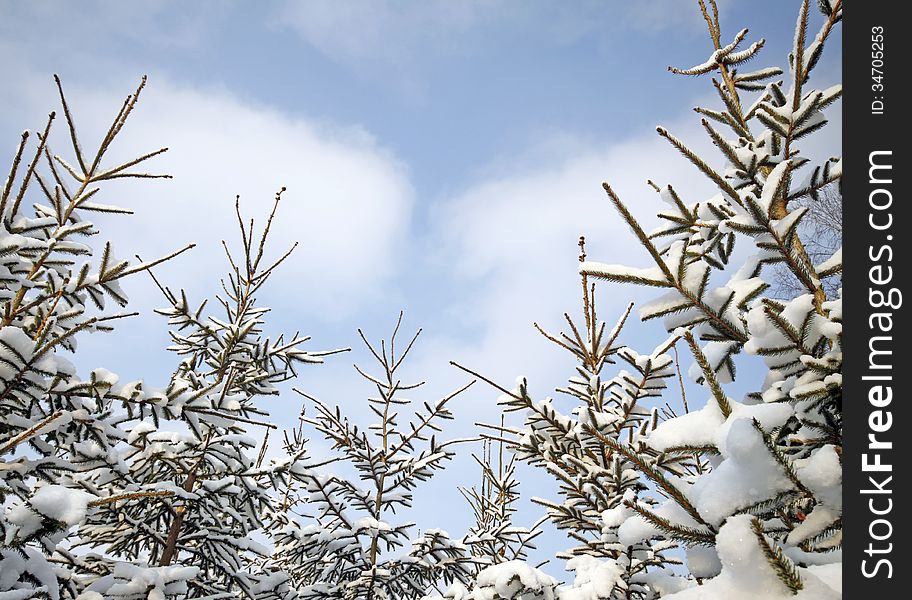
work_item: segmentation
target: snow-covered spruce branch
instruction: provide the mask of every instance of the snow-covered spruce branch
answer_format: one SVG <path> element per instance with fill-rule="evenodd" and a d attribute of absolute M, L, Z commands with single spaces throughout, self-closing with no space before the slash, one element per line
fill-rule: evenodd
<path fill-rule="evenodd" d="M 98 256 L 84 240 L 100 233 L 88 218 L 92 212 L 130 214 L 129 210 L 94 202 L 103 182 L 113 175 L 159 178 L 129 170 L 166 151 L 161 149 L 111 167 L 103 166 L 106 156 L 138 102 L 145 80 L 127 97 L 96 150 L 86 154 L 81 144 L 60 79 L 55 77 L 76 168 L 49 149 L 55 112 L 40 131 L 30 159 L 24 164 L 31 135 L 23 133 L 0 197 L 0 316 L 0 445 L 4 467 L 0 485 L 5 510 L 0 522 L 3 544 L 0 550 L 3 590 L 21 597 L 73 597 L 113 569 L 128 570 L 132 565 L 79 556 L 82 539 L 73 531 L 87 516 L 108 506 L 173 496 L 169 490 L 145 489 L 131 481 L 123 464 L 121 448 L 131 424 L 123 405 L 108 396 L 117 378 L 102 368 L 81 379 L 63 353 L 76 351 L 77 338 L 84 333 L 110 331 L 113 321 L 136 314 L 106 311 L 106 297 L 123 306 L 128 302 L 119 282 L 188 250 L 191 245 L 158 260 L 132 265 L 115 259 L 109 242 Z M 180 591 L 189 573 L 158 573 L 162 589 Z M 32 214 L 23 209 L 27 202 L 35 207 Z"/>
<path fill-rule="evenodd" d="M 669 331 L 682 331 L 696 361 L 690 374 L 709 388 L 710 398 L 703 410 L 669 418 L 646 436 L 644 462 L 637 470 L 648 475 L 669 468 L 665 454 L 682 450 L 715 449 L 708 468 L 699 473 L 674 473 L 683 499 L 666 489 L 667 501 L 655 511 L 641 506 L 628 531 L 644 525 L 655 533 L 674 539 L 674 527 L 689 528 L 701 521 L 713 526 L 716 552 L 727 563 L 746 551 L 721 543 L 726 528 L 737 529 L 745 525 L 734 517 L 740 513 L 761 514 L 749 526 L 764 536 L 757 545 L 769 570 L 786 594 L 812 594 L 796 583 L 816 565 L 832 563 L 815 582 L 814 598 L 834 595 L 822 582 L 829 576 L 838 578 L 839 555 L 829 552 L 839 544 L 841 451 L 841 301 L 827 294 L 821 272 L 808 256 L 801 238 L 801 223 L 809 208 L 788 206 L 790 201 L 839 182 L 838 160 L 814 169 L 806 182 L 795 184 L 795 174 L 809 162 L 796 151 L 797 142 L 826 124 L 821 111 L 840 97 L 838 85 L 823 91 L 806 91 L 808 76 L 841 13 L 841 2 L 827 4 L 824 24 L 812 45 L 806 44 L 809 15 L 808 2 L 802 3 L 790 63 L 792 88 L 783 91 L 781 81 L 768 83 L 751 109 L 741 114 L 742 99 L 737 86 L 715 86 L 723 101 L 723 110 L 697 110 L 732 128 L 738 139 L 728 140 L 704 121 L 704 126 L 729 166 L 722 172 L 667 133 L 663 134 L 722 191 L 719 196 L 688 206 L 670 186 L 660 192 L 671 208 L 658 216 L 668 223 L 647 236 L 607 185 L 610 197 L 658 266 L 648 281 L 673 290 L 641 309 L 642 318 L 664 317 Z M 723 384 L 734 377 L 733 356 L 742 350 L 763 357 L 770 372 L 758 391 L 738 403 L 724 395 Z M 800 295 L 785 301 L 764 297 L 766 265 L 782 264 L 799 283 Z M 628 273 L 621 267 L 591 263 L 581 266 L 585 274 L 638 284 L 638 271 Z M 752 239 L 757 250 L 739 269 L 728 265 L 738 235 Z M 720 596 L 749 598 L 750 590 L 740 589 L 724 574 L 710 583 Z M 710 16 L 703 5 L 714 41 L 718 39 L 718 15 Z M 710 272 L 727 273 L 727 284 L 713 288 Z M 691 571 L 697 577 L 717 574 L 719 566 L 702 573 L 694 559 Z M 734 79 L 720 60 L 714 66 L 726 81 Z M 743 340 L 729 334 L 729 324 L 742 334 Z M 748 568 L 740 558 L 731 569 Z M 649 476 L 660 490 L 666 484 Z M 670 518 L 672 508 L 685 514 Z M 674 597 L 690 598 L 688 590 Z"/>
<path fill-rule="evenodd" d="M 524 427 L 487 425 L 488 437 L 502 441 L 520 458 L 554 476 L 562 499 L 536 499 L 578 545 L 564 554 L 576 580 L 564 586 L 523 562 L 496 565 L 479 573 L 471 587 L 451 590 L 445 597 L 467 600 L 494 598 L 737 598 L 837 598 L 840 577 L 842 421 L 840 251 L 813 261 L 802 238 L 813 201 L 798 207 L 796 200 L 838 193 L 842 167 L 838 157 L 814 167 L 798 146 L 827 124 L 823 111 L 841 96 L 841 86 L 809 91 L 810 75 L 841 16 L 842 0 L 820 2 L 823 24 L 810 42 L 810 2 L 801 2 L 786 83 L 774 79 L 786 71 L 775 66 L 739 74 L 739 63 L 758 57 L 762 42 L 739 52 L 746 30 L 724 45 L 715 1 L 698 0 L 713 46 L 710 58 L 692 69 L 671 70 L 689 75 L 718 74 L 712 82 L 722 106 L 696 109 L 721 161 L 702 156 L 662 127 L 658 132 L 718 189 L 715 196 L 688 204 L 673 187 L 650 184 L 668 206 L 658 215 L 661 226 L 649 233 L 607 183 L 604 190 L 655 266 L 638 268 L 589 261 L 581 252 L 585 326 L 570 325 L 570 333 L 544 336 L 578 360 L 578 373 L 560 391 L 578 400 L 573 411 L 565 415 L 550 401 L 531 398 L 525 377 L 511 390 L 479 376 L 500 390 L 503 408 L 525 415 Z M 614 340 L 604 346 L 604 325 L 596 324 L 594 294 L 587 277 L 663 289 L 663 294 L 640 309 L 641 320 L 662 318 L 671 337 L 650 354 L 640 355 Z M 694 359 L 688 375 L 705 390 L 705 403 L 699 406 L 680 381 L 680 402 L 660 402 L 677 370 L 678 340 Z M 752 382 L 754 390 L 739 401 L 726 394 L 727 384 L 735 378 L 735 356 L 743 352 L 761 359 L 768 370 Z M 771 278 L 784 274 L 795 282 L 793 295 L 781 299 L 766 295 Z M 732 264 L 737 241 L 747 238 L 755 250 L 739 264 Z M 619 360 L 628 368 L 607 380 L 601 369 Z M 686 571 L 672 566 L 680 555 L 675 546 L 684 548 Z"/>

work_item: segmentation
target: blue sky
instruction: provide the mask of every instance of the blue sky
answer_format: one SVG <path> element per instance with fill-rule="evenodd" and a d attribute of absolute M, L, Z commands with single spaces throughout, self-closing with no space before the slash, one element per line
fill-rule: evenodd
<path fill-rule="evenodd" d="M 692 202 L 712 192 L 708 184 L 654 134 L 659 122 L 700 150 L 709 147 L 690 108 L 702 102 L 715 106 L 708 79 L 671 76 L 665 67 L 700 64 L 711 50 L 696 3 L 674 0 L 546 2 L 481 0 L 462 2 L 84 2 L 0 2 L 0 130 L 10 157 L 22 128 L 37 128 L 56 101 L 51 73 L 61 74 L 87 147 L 143 73 L 149 75 L 148 89 L 117 150 L 123 157 L 166 145 L 172 150 L 153 165 L 175 179 L 111 186 L 104 201 L 134 208 L 134 217 L 100 220 L 119 255 L 152 257 L 194 240 L 198 248 L 159 270 L 164 281 L 199 298 L 214 292 L 224 267 L 218 240 L 234 240 L 232 204 L 238 193 L 249 216 L 264 215 L 277 187 L 288 186 L 274 240 L 276 252 L 295 239 L 302 245 L 260 301 L 275 308 L 270 329 L 310 333 L 313 348 L 352 346 L 356 351 L 304 372 L 299 387 L 357 412 L 370 389 L 356 378 L 350 363 L 369 360 L 355 336 L 359 326 L 373 339 L 388 334 L 400 309 L 406 310 L 406 329 L 425 328 L 411 367 L 433 398 L 466 379 L 447 362 L 454 358 L 508 385 L 519 374 L 529 376 L 533 390 L 544 396 L 573 371 L 571 362 L 530 327 L 533 320 L 558 329 L 563 311 L 578 311 L 577 237 L 586 234 L 592 259 L 645 266 L 645 256 L 603 198 L 600 181 L 609 180 L 635 212 L 648 220 L 657 206 L 645 178 L 672 184 Z M 162 386 L 173 365 L 164 320 L 150 314 L 161 302 L 150 282 L 136 278 L 125 287 L 144 317 L 121 325 L 113 335 L 83 339 L 82 366 L 104 365 L 128 380 L 140 378 Z M 753 66 L 785 65 L 799 3 L 775 0 L 758 10 L 754 1 L 722 1 L 723 38 L 745 26 L 768 43 Z M 459 503 L 453 486 L 477 479 L 466 451 L 451 472 L 418 498 L 416 516 L 423 526 L 441 525 L 457 535 L 469 522 L 468 508 Z M 453 435 L 472 434 L 474 421 L 498 419 L 492 390 L 476 384 L 454 407 Z M 610 322 L 628 301 L 649 298 L 636 289 L 602 286 L 602 316 Z M 645 353 L 664 336 L 659 324 L 632 325 L 624 342 Z M 839 80 L 839 36 L 818 71 L 816 85 L 823 88 Z M 299 407 L 294 395 L 265 402 L 279 423 L 290 423 Z M 839 127 L 830 127 L 808 152 L 834 153 Z M 527 493 L 546 495 L 547 481 L 523 470 Z M 442 524 L 438 519 L 440 497 L 455 503 Z M 565 546 L 559 536 L 549 534 L 544 555 Z M 747 368 L 739 390 L 755 387 Z M 58 127 L 56 148 L 66 147 Z M 838 124 L 838 106 L 829 115 Z"/>

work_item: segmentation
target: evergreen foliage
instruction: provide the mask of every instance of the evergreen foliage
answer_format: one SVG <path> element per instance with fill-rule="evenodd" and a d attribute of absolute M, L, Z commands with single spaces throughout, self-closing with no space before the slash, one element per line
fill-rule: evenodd
<path fill-rule="evenodd" d="M 267 401 L 297 380 L 298 368 L 344 350 L 306 351 L 307 336 L 267 334 L 269 309 L 256 303 L 258 294 L 294 249 L 267 259 L 267 242 L 283 192 L 260 229 L 236 207 L 240 249 L 224 246 L 228 269 L 214 302 L 197 301 L 157 280 L 151 269 L 191 248 L 192 244 L 155 260 L 118 260 L 110 243 L 92 245 L 92 213 L 130 213 L 96 200 L 108 180 L 163 177 L 138 170 L 165 148 L 110 166 L 109 151 L 138 104 L 145 80 L 122 104 L 96 150 L 84 151 L 60 80 L 56 80 L 71 156 L 56 155 L 48 147 L 54 112 L 33 142 L 26 131 L 17 147 L 0 199 L 0 598 L 250 598 L 260 600 L 420 600 L 629 600 L 723 598 L 836 599 L 841 567 L 842 356 L 841 257 L 837 231 L 823 243 L 805 242 L 840 197 L 841 159 L 829 158 L 817 165 L 800 151 L 801 143 L 827 125 L 825 110 L 841 97 L 841 85 L 813 90 L 810 76 L 842 15 L 842 0 L 818 1 L 823 24 L 812 32 L 810 0 L 802 0 L 787 68 L 743 69 L 760 55 L 763 39 L 747 44 L 747 29 L 724 39 L 715 0 L 697 0 L 713 44 L 708 60 L 672 73 L 710 77 L 720 105 L 695 109 L 719 157 L 703 157 L 664 127 L 657 132 L 715 186 L 714 196 L 690 203 L 673 186 L 650 184 L 665 203 L 657 230 L 648 231 L 609 184 L 603 185 L 609 200 L 644 250 L 651 266 L 633 267 L 590 261 L 580 238 L 581 314 L 557 334 L 536 326 L 546 340 L 572 356 L 576 368 L 557 391 L 574 405 L 566 412 L 550 399 L 534 399 L 524 376 L 510 389 L 460 366 L 500 390 L 503 411 L 522 420 L 483 426 L 478 484 L 460 490 L 476 522 L 459 537 L 409 520 L 416 490 L 447 466 L 465 439 L 438 439 L 452 402 L 471 382 L 435 401 L 410 400 L 424 382 L 406 383 L 401 372 L 420 335 L 401 340 L 402 313 L 389 339 L 374 343 L 358 330 L 376 369 L 354 368 L 372 390 L 364 406 L 369 424 L 295 387 L 305 402 L 296 427 L 285 431 L 280 450 L 267 448 L 272 429 Z M 129 301 L 121 280 L 143 272 L 152 277 L 163 295 L 176 365 L 161 390 L 140 381 L 124 383 L 103 367 L 81 374 L 70 358 L 81 335 L 110 331 Z M 597 311 L 597 280 L 658 288 L 660 295 L 639 309 L 640 320 L 662 319 L 667 338 L 639 352 L 622 341 L 634 306 L 629 305 L 610 328 Z M 540 469 L 556 482 L 556 497 L 533 497 L 545 516 L 528 528 L 515 524 L 521 468 Z M 575 576 L 565 584 L 528 562 L 546 520 L 571 541 L 558 556 Z M 752 360 L 765 372 L 742 399 L 730 397 L 740 361 Z M 704 403 L 686 396 L 683 362 Z M 328 457 L 313 451 L 313 433 L 330 445 Z"/>

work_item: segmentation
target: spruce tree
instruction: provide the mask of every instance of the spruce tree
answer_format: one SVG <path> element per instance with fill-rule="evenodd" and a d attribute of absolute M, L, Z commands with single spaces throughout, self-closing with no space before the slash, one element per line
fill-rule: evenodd
<path fill-rule="evenodd" d="M 148 401 L 141 385 L 119 387 L 116 376 L 101 367 L 81 376 L 66 355 L 75 353 L 81 335 L 110 331 L 117 320 L 132 315 L 118 310 L 129 302 L 120 282 L 184 251 L 145 263 L 116 259 L 110 243 L 102 243 L 100 252 L 86 241 L 100 233 L 89 218 L 98 213 L 129 214 L 131 210 L 97 202 L 102 188 L 113 179 L 164 177 L 137 170 L 144 163 L 167 150 L 159 149 L 119 164 L 107 164 L 109 152 L 138 103 L 146 79 L 125 99 L 96 149 L 88 152 L 80 145 L 77 130 L 59 78 L 55 77 L 71 152 L 70 160 L 51 151 L 49 138 L 57 113 L 52 113 L 37 136 L 24 132 L 0 196 L 0 370 L 0 494 L 4 509 L 0 522 L 0 591 L 18 597 L 56 598 L 81 593 L 87 580 L 104 576 L 113 568 L 123 577 L 134 567 L 127 564 L 85 567 L 76 557 L 76 528 L 91 514 L 114 505 L 129 505 L 172 496 L 172 491 L 134 485 L 123 461 L 122 449 L 127 442 L 137 406 Z M 160 592 L 183 592 L 193 571 L 171 568 L 148 574 Z"/>
<path fill-rule="evenodd" d="M 576 544 L 558 555 L 577 576 L 573 589 L 607 599 L 650 598 L 656 585 L 654 574 L 662 571 L 661 585 L 674 586 L 673 577 L 662 569 L 681 563 L 672 552 L 677 544 L 672 540 L 640 540 L 629 544 L 619 540 L 618 529 L 625 520 L 658 504 L 647 473 L 639 471 L 644 465 L 630 449 L 646 453 L 645 439 L 658 422 L 659 412 L 648 404 L 660 396 L 676 373 L 670 353 L 678 337 L 672 336 L 646 356 L 618 342 L 631 311 L 631 304 L 610 329 L 597 312 L 596 289 L 585 273 L 581 277 L 582 318 L 577 322 L 567 313 L 563 314 L 569 330 L 555 335 L 535 325 L 546 339 L 572 356 L 577 365 L 566 385 L 556 390 L 576 403 L 570 413 L 563 413 L 550 398 L 538 402 L 530 396 L 526 379 L 521 377 L 514 389 L 501 388 L 500 404 L 509 412 L 522 412 L 525 422 L 522 428 L 495 427 L 517 458 L 554 476 L 561 499 L 531 498 L 545 509 L 547 518 Z M 679 532 L 698 542 L 702 541 L 698 529 L 678 528 Z M 608 378 L 605 370 L 619 363 L 624 367 Z M 664 480 L 658 487 L 660 493 L 675 492 Z M 580 262 L 585 260 L 584 240 L 580 239 Z M 530 579 L 537 582 L 545 575 L 538 573 Z M 533 587 L 522 593 L 543 593 Z"/>
<path fill-rule="evenodd" d="M 377 393 L 367 399 L 367 407 L 375 420 L 364 428 L 340 409 L 300 391 L 307 401 L 300 420 L 330 442 L 335 455 L 324 464 L 335 468 L 335 473 L 315 464 L 306 474 L 306 482 L 294 488 L 290 501 L 304 518 L 289 513 L 277 541 L 273 562 L 275 568 L 289 573 L 301 599 L 419 599 L 440 585 L 469 580 L 477 561 L 462 540 L 451 538 L 447 532 L 433 528 L 414 534 L 414 522 L 393 522 L 393 517 L 411 508 L 414 490 L 440 470 L 453 458 L 455 445 L 464 440 L 437 440 L 441 422 L 454 418 L 448 403 L 470 386 L 472 382 L 437 400 L 418 402 L 405 398 L 424 384 L 401 379 L 400 370 L 419 337 L 420 329 L 403 346 L 399 336 L 402 320 L 401 313 L 390 338 L 373 345 L 359 329 L 360 337 L 378 365 L 378 374 L 355 365 L 356 371 Z M 357 473 L 357 478 L 344 476 L 340 462 Z M 293 446 L 307 447 L 302 432 Z M 410 418 L 400 414 L 405 410 L 413 411 Z"/>
<path fill-rule="evenodd" d="M 515 389 L 502 388 L 502 404 L 525 415 L 525 426 L 509 432 L 518 456 L 545 469 L 557 479 L 564 501 L 541 501 L 552 520 L 579 543 L 565 555 L 587 557 L 588 564 L 572 584 L 544 590 L 526 565 L 516 565 L 512 578 L 499 573 L 502 588 L 490 588 L 491 577 L 481 574 L 466 598 L 516 597 L 523 585 L 529 597 L 583 598 L 837 598 L 840 578 L 842 425 L 840 248 L 820 261 L 802 240 L 802 224 L 816 198 L 837 193 L 842 171 L 839 157 L 815 164 L 799 151 L 802 142 L 828 124 L 823 111 L 841 97 L 841 86 L 812 89 L 808 80 L 843 13 L 841 0 L 818 3 L 824 21 L 814 36 L 810 28 L 811 3 L 802 1 L 787 69 L 742 70 L 764 45 L 762 39 L 742 49 L 748 30 L 741 30 L 726 44 L 714 0 L 698 0 L 714 48 L 708 60 L 689 69 L 670 68 L 671 72 L 690 76 L 710 75 L 721 106 L 696 108 L 703 127 L 722 157 L 720 162 L 703 157 L 662 126 L 657 132 L 716 187 L 715 196 L 689 203 L 670 185 L 650 184 L 666 204 L 658 228 L 648 233 L 608 183 L 603 186 L 609 199 L 647 254 L 653 266 L 633 267 L 582 260 L 585 326 L 568 321 L 571 333 L 545 336 L 574 354 L 580 363 L 578 376 L 563 390 L 581 401 L 574 415 L 562 415 L 549 400 L 532 400 L 524 377 Z M 587 278 L 658 288 L 663 294 L 640 309 L 641 320 L 662 319 L 670 338 L 646 356 L 619 345 L 596 320 Z M 708 395 L 704 406 L 658 400 L 674 372 L 668 352 L 680 346 L 694 359 L 689 374 Z M 725 388 L 736 376 L 736 357 L 743 352 L 765 366 L 765 374 L 741 401 L 729 397 Z M 785 272 L 799 291 L 784 299 L 771 296 L 768 284 Z M 632 368 L 603 384 L 600 371 L 609 358 L 620 358 Z M 674 544 L 684 548 L 686 573 L 672 568 Z M 747 240 L 750 252 L 736 252 L 736 242 Z"/>
<path fill-rule="evenodd" d="M 528 551 L 536 549 L 535 540 L 543 531 L 539 528 L 545 519 L 541 519 L 530 527 L 524 527 L 513 524 L 513 518 L 520 498 L 519 481 L 516 471 L 516 454 L 508 450 L 505 439 L 496 440 L 489 437 L 483 440 L 481 456 L 472 454 L 481 471 L 480 484 L 467 488 L 460 488 L 460 492 L 472 510 L 475 523 L 463 540 L 478 560 L 478 569 L 494 564 L 527 559 Z M 500 430 L 504 429 L 502 420 Z"/>
<path fill-rule="evenodd" d="M 170 492 L 140 504 L 126 502 L 108 503 L 104 509 L 92 512 L 81 532 L 84 543 L 105 549 L 107 554 L 164 567 L 175 565 L 195 568 L 196 575 L 190 585 L 189 597 L 212 597 L 238 593 L 251 598 L 264 586 L 262 564 L 272 551 L 263 542 L 284 489 L 303 471 L 302 454 L 262 463 L 252 429 L 274 428 L 262 403 L 265 398 L 279 394 L 278 384 L 295 378 L 297 365 L 318 364 L 333 351 L 308 352 L 301 347 L 309 338 L 300 335 L 268 337 L 264 331 L 268 308 L 257 306 L 256 296 L 283 261 L 291 255 L 292 248 L 274 260 L 266 261 L 267 239 L 282 195 L 280 191 L 262 231 L 258 234 L 253 220 L 245 221 L 236 202 L 241 241 L 240 252 L 233 253 L 223 244 L 230 272 L 221 283 L 223 293 L 216 298 L 220 314 L 206 314 L 207 301 L 192 305 L 186 293 L 159 286 L 169 306 L 158 311 L 168 319 L 173 343 L 170 349 L 182 358 L 164 391 L 135 406 L 133 423 L 120 458 L 134 487 Z"/>

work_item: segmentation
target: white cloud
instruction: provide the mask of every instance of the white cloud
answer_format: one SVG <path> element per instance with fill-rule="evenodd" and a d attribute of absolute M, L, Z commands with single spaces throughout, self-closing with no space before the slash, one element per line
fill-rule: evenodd
<path fill-rule="evenodd" d="M 276 254 L 295 241 L 301 242 L 294 259 L 288 262 L 278 286 L 285 292 L 294 295 L 296 308 L 337 317 L 368 303 L 379 285 L 393 275 L 398 252 L 407 231 L 414 199 L 407 168 L 362 128 L 315 122 L 261 106 L 251 105 L 224 91 L 191 89 L 153 78 L 107 160 L 109 164 L 166 145 L 170 151 L 146 164 L 144 169 L 173 175 L 173 181 L 130 181 L 111 185 L 106 200 L 134 209 L 136 215 L 112 231 L 118 248 L 152 257 L 191 241 L 199 247 L 170 266 L 191 282 L 204 276 L 210 282 L 222 268 L 220 240 L 236 241 L 235 194 L 240 194 L 243 213 L 263 222 L 278 188 L 287 187 L 273 231 L 272 246 Z M 120 102 L 120 94 L 109 90 L 87 89 L 71 84 L 65 86 L 86 148 L 91 148 Z M 56 149 L 67 157 L 63 118 L 56 123 Z M 37 84 L 48 105 L 53 98 L 52 84 Z"/>
<path fill-rule="evenodd" d="M 123 180 L 107 184 L 97 200 L 135 210 L 134 216 L 101 216 L 94 218 L 102 232 L 95 244 L 110 238 L 117 256 L 129 258 L 136 252 L 146 259 L 164 255 L 193 241 L 198 247 L 155 270 L 162 281 L 175 288 L 185 287 L 196 301 L 220 292 L 218 281 L 228 270 L 221 239 L 238 248 L 239 235 L 234 209 L 235 194 L 240 194 L 243 213 L 263 224 L 279 187 L 287 186 L 270 239 L 269 255 L 277 257 L 296 241 L 300 244 L 260 298 L 283 318 L 272 326 L 291 330 L 338 323 L 371 306 L 395 281 L 407 240 L 415 197 L 406 166 L 361 128 L 312 121 L 246 102 L 224 91 L 193 89 L 153 77 L 106 162 L 111 165 L 166 145 L 171 150 L 143 166 L 146 171 L 172 174 L 173 180 Z M 101 363 L 128 378 L 147 377 L 153 384 L 162 382 L 173 360 L 162 351 L 169 343 L 164 320 L 150 313 L 165 303 L 149 279 L 140 275 L 124 283 L 131 300 L 130 310 L 139 310 L 144 316 L 120 322 L 114 336 L 90 336 L 84 339 L 79 364 L 90 367 Z M 0 119 L 10 152 L 22 124 L 40 125 L 57 102 L 51 79 L 22 76 L 0 93 L 0 103 L 8 109 Z M 85 150 L 95 146 L 129 89 L 88 89 L 71 80 L 64 83 Z M 58 116 L 51 147 L 72 162 L 63 115 Z M 320 340 L 320 348 L 345 342 L 342 335 Z"/>
<path fill-rule="evenodd" d="M 554 349 L 531 327 L 533 320 L 560 328 L 563 312 L 579 313 L 579 278 L 576 272 L 579 235 L 586 235 L 589 258 L 646 267 L 650 260 L 608 200 L 599 182 L 607 180 L 636 215 L 650 224 L 661 202 L 646 182 L 650 177 L 660 184 L 673 183 L 687 201 L 695 201 L 712 190 L 699 173 L 664 140 L 653 134 L 618 142 L 577 144 L 576 150 L 566 158 L 496 174 L 449 200 L 437 211 L 435 240 L 442 240 L 436 259 L 443 268 L 453 272 L 463 288 L 473 290 L 450 305 L 451 317 L 482 333 L 479 339 L 450 348 L 451 353 L 464 352 L 459 358 L 480 367 L 494 365 L 502 378 L 541 369 L 546 380 L 569 363 L 553 361 Z M 611 322 L 630 299 L 645 297 L 640 289 L 599 285 L 602 318 Z M 705 135 L 692 123 L 671 128 L 699 148 L 706 148 Z M 557 147 L 569 147 L 565 139 Z"/>
<path fill-rule="evenodd" d="M 200 53 L 207 50 L 202 43 L 229 17 L 231 5 L 217 0 L 200 0 L 190 3 L 167 0 L 148 0 L 138 3 L 115 0 L 87 0 L 77 3 L 46 1 L 21 3 L 0 0 L 0 47 L 5 46 L 4 56 L 15 57 L 3 67 L 24 66 L 42 69 L 67 70 L 88 73 L 97 78 L 108 77 L 122 66 L 127 57 L 137 58 L 148 51 L 162 57 L 177 51 Z"/>

